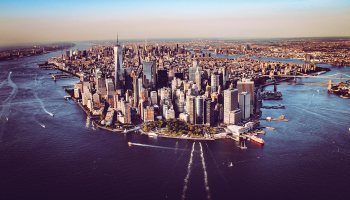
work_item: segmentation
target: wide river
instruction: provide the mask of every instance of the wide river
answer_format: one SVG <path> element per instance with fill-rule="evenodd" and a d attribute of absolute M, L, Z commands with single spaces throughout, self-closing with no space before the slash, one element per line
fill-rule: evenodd
<path fill-rule="evenodd" d="M 275 110 L 263 110 L 263 116 L 277 117 L 283 113 L 290 122 L 272 122 L 260 121 L 263 126 L 275 127 L 275 130 L 266 130 L 267 134 L 263 136 L 265 143 L 264 147 L 247 142 L 248 150 L 240 150 L 234 141 L 226 140 L 203 142 L 157 138 L 151 138 L 137 134 L 119 134 L 94 129 L 84 113 L 74 102 L 64 100 L 65 93 L 62 87 L 78 82 L 76 78 L 54 81 L 48 75 L 54 71 L 40 70 L 37 65 L 50 57 L 60 55 L 60 51 L 38 56 L 25 58 L 0 63 L 0 199 L 199 199 L 343 199 L 350 199 L 350 100 L 327 94 L 327 87 L 308 84 L 320 79 L 303 79 L 304 85 L 279 84 L 278 88 L 283 94 L 283 100 L 263 102 L 267 105 L 285 105 L 287 109 Z M 326 75 L 340 73 L 350 74 L 350 68 L 334 68 Z M 86 48 L 91 45 L 82 43 L 73 48 Z M 139 144 L 128 147 L 128 141 Z"/>

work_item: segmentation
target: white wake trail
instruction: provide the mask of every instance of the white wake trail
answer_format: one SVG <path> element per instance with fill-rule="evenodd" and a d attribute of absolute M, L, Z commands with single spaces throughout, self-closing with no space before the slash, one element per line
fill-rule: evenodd
<path fill-rule="evenodd" d="M 195 145 L 195 142 L 193 142 L 192 148 L 190 156 L 190 158 L 187 168 L 187 172 L 186 176 L 184 180 L 184 185 L 182 193 L 182 200 L 184 200 L 186 196 L 186 192 L 188 187 L 188 183 L 192 168 L 193 158 L 194 149 Z"/>
<path fill-rule="evenodd" d="M 9 118 L 8 117 L 8 116 L 10 112 L 11 102 L 15 97 L 18 91 L 18 86 L 13 82 L 11 78 L 12 72 L 9 72 L 9 74 L 7 80 L 8 85 L 12 87 L 12 90 L 8 97 L 3 101 L 2 102 L 2 106 L 3 104 L 0 115 L 1 123 L 7 123 Z M 3 133 L 5 129 L 3 124 L 1 124 L 0 131 L 0 141 L 1 143 Z M 4 82 L 3 80 L 2 85 Z M 1 119 L 4 118 L 4 120 Z"/>
<path fill-rule="evenodd" d="M 162 146 L 152 145 L 137 143 L 128 142 L 128 145 L 131 146 L 138 146 L 142 147 L 155 148 L 163 149 L 172 150 L 177 150 L 175 149 L 177 148 L 166 147 Z M 176 149 L 178 150 L 182 150 L 184 149 Z"/>
<path fill-rule="evenodd" d="M 42 108 L 44 112 L 53 117 L 54 115 L 54 114 L 50 112 L 46 109 L 44 104 L 40 98 L 38 97 L 37 93 L 34 93 L 35 98 L 37 99 L 41 106 L 41 108 Z"/>
<path fill-rule="evenodd" d="M 208 182 L 208 179 L 206 166 L 204 156 L 201 142 L 199 143 L 200 145 L 200 153 L 203 170 L 204 178 L 205 189 L 207 194 L 207 199 L 211 199 L 210 190 Z"/>

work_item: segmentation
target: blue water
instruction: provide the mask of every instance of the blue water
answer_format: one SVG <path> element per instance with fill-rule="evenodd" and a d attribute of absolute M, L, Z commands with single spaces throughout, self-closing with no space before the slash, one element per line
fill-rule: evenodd
<path fill-rule="evenodd" d="M 289 122 L 271 122 L 261 121 L 261 125 L 275 127 L 275 131 L 269 130 L 263 137 L 266 143 L 264 147 L 248 142 L 246 151 L 239 150 L 236 143 L 231 140 L 195 143 L 191 141 L 166 139 L 155 139 L 136 134 L 117 134 L 94 129 L 84 113 L 74 102 L 64 100 L 63 86 L 71 85 L 78 81 L 76 78 L 60 80 L 54 83 L 48 74 L 54 71 L 38 69 L 37 64 L 61 53 L 56 52 L 48 54 L 12 61 L 0 62 L 0 156 L 0 199 L 181 199 L 183 195 L 187 199 L 207 199 L 208 193 L 212 199 L 350 199 L 348 188 L 350 184 L 350 131 L 350 101 L 327 93 L 325 86 L 293 85 L 282 83 L 277 87 L 283 94 L 283 100 L 263 102 L 267 105 L 283 104 L 287 108 L 283 110 L 263 110 L 263 117 L 269 116 L 276 117 L 285 114 Z M 329 74 L 340 72 L 350 74 L 349 68 L 333 68 Z M 76 48 L 88 48 L 90 44 L 79 44 Z M 310 78 L 302 80 L 306 83 L 317 81 Z M 140 145 L 128 146 L 129 141 Z M 192 163 L 189 163 L 193 146 Z M 207 189 L 204 175 L 207 174 Z M 203 157 L 202 159 L 200 145 L 202 145 Z M 202 169 L 204 161 L 206 172 Z M 47 112 L 53 113 L 54 117 L 50 116 Z"/>

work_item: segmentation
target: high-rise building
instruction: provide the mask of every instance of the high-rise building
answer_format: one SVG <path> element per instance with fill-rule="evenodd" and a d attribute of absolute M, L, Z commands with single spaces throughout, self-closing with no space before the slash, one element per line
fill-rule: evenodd
<path fill-rule="evenodd" d="M 230 112 L 237 109 L 238 107 L 238 90 L 236 89 L 226 89 L 228 90 L 224 90 L 224 123 L 229 124 L 230 122 Z"/>
<path fill-rule="evenodd" d="M 157 99 L 158 94 L 157 96 L 157 91 L 151 91 L 150 96 L 151 100 L 151 104 L 154 105 L 158 104 L 157 100 L 158 98 Z"/>
<path fill-rule="evenodd" d="M 137 76 L 134 76 L 133 79 L 133 89 L 134 103 L 133 107 L 137 107 L 138 106 L 139 98 L 139 86 Z"/>
<path fill-rule="evenodd" d="M 154 88 L 156 83 L 156 68 L 153 61 L 146 61 L 148 62 L 143 62 L 143 84 L 145 88 Z"/>
<path fill-rule="evenodd" d="M 106 82 L 104 78 L 102 77 L 102 73 L 100 69 L 96 69 L 95 78 L 95 80 L 96 86 L 95 86 L 97 93 L 104 97 L 106 94 L 107 96 Z"/>
<path fill-rule="evenodd" d="M 239 95 L 239 107 L 242 113 L 242 117 L 243 119 L 247 119 L 250 118 L 251 110 L 251 106 L 250 93 L 246 92 L 241 92 Z"/>
<path fill-rule="evenodd" d="M 201 91 L 202 88 L 201 87 L 202 80 L 201 77 L 201 73 L 197 67 L 197 69 L 195 75 L 195 82 L 197 86 L 199 92 L 200 91 Z"/>
<path fill-rule="evenodd" d="M 106 81 L 107 96 L 111 96 L 114 95 L 115 91 L 114 87 L 115 88 L 112 78 L 111 80 L 111 78 L 107 78 Z"/>
<path fill-rule="evenodd" d="M 233 124 L 237 125 L 240 121 L 241 123 L 241 120 L 242 114 L 240 109 L 235 109 L 237 110 L 234 110 L 230 112 L 230 117 L 229 117 L 230 119 L 230 123 L 228 124 Z"/>
<path fill-rule="evenodd" d="M 205 100 L 205 108 L 204 119 L 205 119 L 204 123 L 210 126 L 213 126 L 215 123 L 215 119 L 214 115 L 215 115 L 214 111 L 215 107 L 215 102 L 212 102 L 210 98 Z"/>
<path fill-rule="evenodd" d="M 122 47 L 118 46 L 120 45 L 118 43 L 117 46 L 114 47 L 114 74 L 115 82 L 114 80 L 115 89 L 120 89 L 120 82 L 122 74 L 121 71 L 123 64 L 123 58 Z"/>
<path fill-rule="evenodd" d="M 217 91 L 219 84 L 219 80 L 218 75 L 217 75 L 213 73 L 211 76 L 211 92 L 214 93 L 212 92 L 217 92 Z"/>
<path fill-rule="evenodd" d="M 238 92 L 239 94 L 243 92 L 249 92 L 250 96 L 250 108 L 251 112 L 249 113 L 254 113 L 255 99 L 255 92 L 254 81 L 252 81 L 249 79 L 245 79 L 243 78 L 242 80 L 237 82 L 237 86 Z"/>
<path fill-rule="evenodd" d="M 157 71 L 157 80 L 156 82 L 157 88 L 167 87 L 168 85 L 168 73 L 166 69 L 161 69 Z"/>
<path fill-rule="evenodd" d="M 189 122 L 193 124 L 195 123 L 195 97 L 193 96 L 187 96 L 186 101 L 186 110 L 189 116 Z"/>
<path fill-rule="evenodd" d="M 204 98 L 201 96 L 197 96 L 195 100 L 195 123 L 198 124 L 204 124 Z"/>

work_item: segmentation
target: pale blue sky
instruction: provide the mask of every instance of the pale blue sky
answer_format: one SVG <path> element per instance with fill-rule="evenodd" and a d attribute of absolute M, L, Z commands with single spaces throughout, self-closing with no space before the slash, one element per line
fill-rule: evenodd
<path fill-rule="evenodd" d="M 202 38 L 206 37 L 225 38 L 256 38 L 334 36 L 350 36 L 350 0 L 292 0 L 288 1 L 266 0 L 247 0 L 243 1 L 235 0 L 181 0 L 177 1 L 141 0 L 116 1 L 108 0 L 103 1 L 81 0 L 62 0 L 58 1 L 42 0 L 0 0 L 0 45 L 28 42 L 34 42 L 114 39 L 118 31 L 121 38 L 125 39 L 132 38 Z"/>

